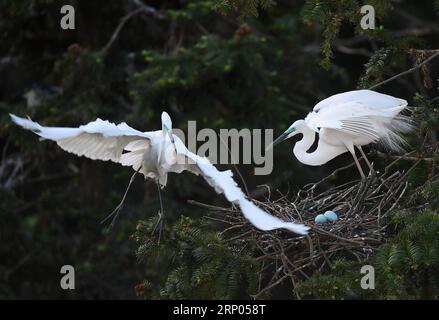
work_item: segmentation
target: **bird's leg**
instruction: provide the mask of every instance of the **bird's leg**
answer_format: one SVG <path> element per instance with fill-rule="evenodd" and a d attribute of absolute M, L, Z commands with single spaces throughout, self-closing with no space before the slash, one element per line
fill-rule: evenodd
<path fill-rule="evenodd" d="M 127 195 L 130 188 L 136 176 L 140 169 L 140 166 L 139 169 L 131 176 L 130 181 L 126 189 L 122 199 L 121 201 L 114 210 L 101 221 L 101 224 L 105 223 L 108 219 L 109 220 L 112 216 L 113 218 L 109 226 L 109 230 L 112 230 L 116 222 L 122 208 Z"/>
<path fill-rule="evenodd" d="M 351 149 L 350 151 L 354 159 L 356 165 L 358 169 L 362 179 L 365 179 L 365 175 L 362 168 L 361 169 L 361 165 L 360 165 L 357 157 L 355 153 L 355 151 L 352 147 L 352 151 Z"/>
<path fill-rule="evenodd" d="M 160 245 L 161 237 L 162 235 L 164 230 L 165 224 L 165 213 L 163 208 L 163 204 L 161 195 L 161 191 L 159 182 L 156 182 L 157 187 L 158 191 L 160 207 L 159 216 L 159 218 L 153 230 L 153 234 L 156 230 L 158 226 L 159 227 L 158 238 L 158 242 Z"/>
<path fill-rule="evenodd" d="M 374 170 L 370 162 L 366 156 L 366 155 L 362 149 L 362 147 L 361 146 L 357 146 L 357 147 L 360 151 L 361 154 L 369 168 L 371 172 L 374 172 Z"/>

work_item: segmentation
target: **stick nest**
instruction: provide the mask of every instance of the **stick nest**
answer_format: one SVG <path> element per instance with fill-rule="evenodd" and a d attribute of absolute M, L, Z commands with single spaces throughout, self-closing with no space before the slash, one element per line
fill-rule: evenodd
<path fill-rule="evenodd" d="M 420 162 L 416 162 L 407 172 L 390 172 L 390 168 L 394 165 L 395 161 L 386 167 L 384 173 L 372 173 L 365 179 L 348 182 L 322 191 L 322 186 L 335 176 L 340 171 L 352 167 L 352 164 L 336 170 L 332 174 L 318 182 L 306 185 L 293 196 L 283 195 L 275 201 L 271 201 L 271 189 L 267 186 L 269 197 L 264 201 L 252 200 L 258 205 L 283 220 L 306 224 L 311 228 L 308 236 L 299 236 L 284 230 L 265 232 L 260 231 L 251 226 L 245 219 L 238 208 L 222 208 L 199 203 L 196 204 L 209 208 L 212 212 L 210 219 L 225 223 L 229 226 L 223 231 L 229 241 L 239 240 L 254 246 L 258 255 L 256 259 L 262 261 L 263 269 L 271 268 L 275 272 L 264 288 L 260 287 L 260 291 L 253 297 L 257 298 L 289 278 L 294 287 L 298 279 L 309 276 L 314 272 L 329 267 L 335 258 L 350 257 L 362 261 L 368 258 L 380 244 L 386 240 L 387 227 L 390 222 L 391 213 L 402 208 L 408 186 L 407 174 Z M 338 221 L 317 225 L 314 221 L 316 215 L 323 213 L 329 209 L 337 213 Z"/>

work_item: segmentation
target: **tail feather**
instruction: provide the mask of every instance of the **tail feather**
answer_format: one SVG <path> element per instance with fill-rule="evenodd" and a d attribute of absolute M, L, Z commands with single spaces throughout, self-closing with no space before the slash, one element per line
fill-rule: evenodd
<path fill-rule="evenodd" d="M 400 153 L 407 149 L 408 144 L 406 140 L 402 135 L 409 132 L 413 131 L 415 127 L 414 121 L 410 117 L 403 115 L 398 114 L 389 123 L 385 124 L 384 133 L 383 137 L 380 139 L 379 143 L 387 149 L 393 151 Z"/>

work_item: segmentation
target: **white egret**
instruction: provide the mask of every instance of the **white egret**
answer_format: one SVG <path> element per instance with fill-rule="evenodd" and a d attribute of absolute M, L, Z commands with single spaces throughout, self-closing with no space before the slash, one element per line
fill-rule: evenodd
<path fill-rule="evenodd" d="M 375 142 L 381 143 L 390 150 L 400 151 L 406 143 L 400 134 L 412 130 L 412 125 L 409 118 L 400 114 L 407 106 L 408 101 L 369 90 L 357 90 L 338 94 L 328 97 L 317 104 L 304 120 L 297 120 L 279 137 L 273 142 L 272 146 L 297 134 L 302 134 L 303 138 L 295 144 L 293 152 L 297 159 L 306 165 L 319 166 L 348 151 L 351 153 L 362 178 L 366 177 L 357 158 L 354 147 L 358 148 L 371 172 L 373 169 L 363 150 L 362 146 Z M 319 133 L 319 139 L 317 147 L 314 152 L 307 152 L 316 140 L 315 133 Z"/>
<path fill-rule="evenodd" d="M 159 191 L 166 185 L 169 172 L 180 173 L 185 170 L 201 176 L 214 188 L 217 193 L 223 193 L 228 201 L 239 206 L 245 217 L 257 228 L 264 231 L 283 228 L 302 235 L 307 234 L 308 226 L 291 222 L 286 222 L 269 214 L 249 201 L 233 179 L 231 170 L 218 171 L 207 158 L 201 157 L 189 151 L 178 137 L 172 133 L 172 124 L 171 119 L 167 113 L 163 112 L 161 117 L 162 121 L 162 130 L 142 132 L 130 127 L 125 123 L 115 124 L 99 119 L 77 128 L 57 127 L 44 127 L 30 119 L 21 118 L 11 114 L 12 121 L 24 128 L 32 131 L 43 138 L 56 141 L 59 146 L 66 151 L 95 160 L 113 161 L 124 166 L 131 166 L 135 171 L 132 177 L 120 204 L 107 218 L 114 216 L 110 227 L 112 227 L 119 213 L 133 179 L 138 172 L 143 174 L 145 178 L 150 178 L 156 181 Z"/>

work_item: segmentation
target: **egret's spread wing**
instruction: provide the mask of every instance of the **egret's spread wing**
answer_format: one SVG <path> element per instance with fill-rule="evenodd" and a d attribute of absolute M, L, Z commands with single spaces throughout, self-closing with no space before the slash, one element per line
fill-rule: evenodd
<path fill-rule="evenodd" d="M 174 136 L 176 144 L 177 152 L 179 156 L 179 161 L 186 161 L 186 164 L 177 164 L 177 171 L 187 170 L 193 173 L 202 175 L 205 180 L 214 188 L 217 193 L 223 193 L 229 202 L 239 205 L 244 216 L 257 228 L 264 231 L 284 228 L 296 233 L 303 235 L 307 234 L 309 227 L 302 224 L 298 224 L 290 222 L 286 222 L 276 217 L 271 215 L 255 205 L 254 203 L 248 200 L 233 178 L 233 174 L 230 170 L 224 171 L 220 171 L 206 158 L 201 157 L 189 151 L 184 145 L 181 140 Z"/>
<path fill-rule="evenodd" d="M 151 134 L 147 132 L 141 132 L 130 127 L 125 123 L 116 124 L 99 119 L 77 128 L 61 127 L 45 127 L 29 119 L 21 118 L 11 114 L 10 116 L 15 123 L 24 128 L 32 131 L 43 138 L 55 141 L 63 149 L 79 156 L 84 156 L 96 160 L 109 160 L 130 166 L 135 164 L 140 166 L 139 161 L 132 161 L 133 154 L 138 158 L 136 151 L 141 150 L 144 152 L 149 146 Z M 131 151 L 123 155 L 124 150 Z"/>

